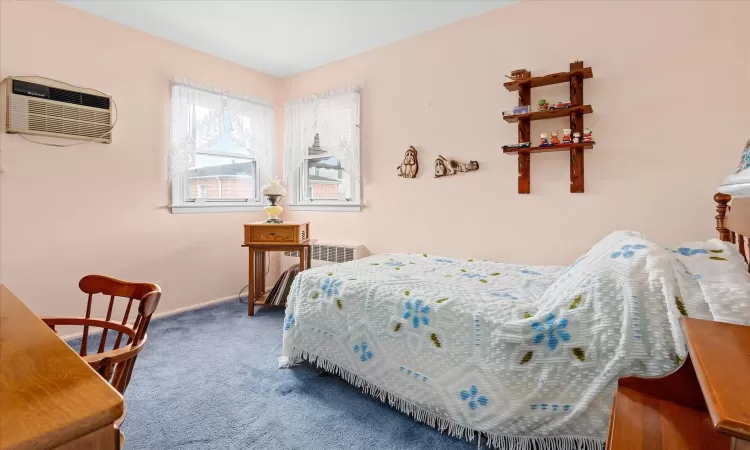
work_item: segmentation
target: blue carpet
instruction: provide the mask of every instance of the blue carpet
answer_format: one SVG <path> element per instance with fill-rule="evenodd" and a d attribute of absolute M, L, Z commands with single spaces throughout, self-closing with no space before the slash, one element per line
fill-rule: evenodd
<path fill-rule="evenodd" d="M 476 448 L 476 444 L 450 437 L 416 421 L 367 395 L 335 376 L 319 376 L 320 371 L 306 364 L 290 369 L 277 369 L 277 359 L 281 355 L 283 310 L 258 310 L 254 318 L 247 317 L 247 306 L 233 301 L 153 321 L 148 329 L 148 341 L 135 366 L 133 377 L 125 396 L 128 407 L 128 415 L 123 427 L 127 449 L 223 449 L 302 449 L 306 450 L 341 449 L 395 450 L 405 449 L 456 450 Z"/>

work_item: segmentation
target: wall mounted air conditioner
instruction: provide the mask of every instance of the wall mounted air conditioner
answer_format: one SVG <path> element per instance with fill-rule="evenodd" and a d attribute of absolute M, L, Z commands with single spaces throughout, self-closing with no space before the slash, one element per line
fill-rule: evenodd
<path fill-rule="evenodd" d="M 348 245 L 317 242 L 311 246 L 311 257 L 312 267 L 317 267 L 341 263 L 363 258 L 367 256 L 365 247 L 361 245 Z M 295 264 L 299 264 L 299 256 L 298 252 L 285 252 L 281 258 L 281 269 L 282 271 Z"/>
<path fill-rule="evenodd" d="M 74 88 L 68 85 L 41 78 L 28 77 L 22 80 L 9 76 L 5 90 L 7 94 L 5 107 L 6 113 L 5 132 L 111 143 L 112 101 L 110 97 L 92 89 Z"/>

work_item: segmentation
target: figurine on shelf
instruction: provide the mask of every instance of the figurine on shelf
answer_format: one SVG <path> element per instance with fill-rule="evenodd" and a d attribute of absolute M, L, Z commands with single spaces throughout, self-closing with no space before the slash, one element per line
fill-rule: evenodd
<path fill-rule="evenodd" d="M 568 101 L 559 101 L 550 106 L 549 109 L 554 110 L 562 109 L 566 109 L 572 107 L 572 102 Z"/>
<path fill-rule="evenodd" d="M 590 128 L 584 128 L 583 133 L 583 142 L 587 143 L 591 143 L 594 142 L 593 139 L 592 132 Z"/>
<path fill-rule="evenodd" d="M 517 69 L 519 70 L 514 70 L 512 71 L 510 76 L 505 75 L 507 76 L 506 77 L 516 81 L 528 78 L 530 78 L 530 74 L 531 75 L 529 71 L 525 69 Z"/>
<path fill-rule="evenodd" d="M 541 133 L 540 137 L 541 139 L 540 147 L 541 146 L 546 146 L 550 145 L 550 141 L 549 141 L 547 133 Z"/>
<path fill-rule="evenodd" d="M 562 144 L 569 144 L 572 142 L 571 135 L 572 130 L 570 129 L 563 129 Z"/>
<path fill-rule="evenodd" d="M 540 112 L 544 112 L 549 110 L 549 103 L 544 99 L 542 99 L 538 101 L 538 111 Z"/>
<path fill-rule="evenodd" d="M 558 133 L 556 131 L 551 133 L 551 143 L 552 145 L 556 145 L 560 144 L 560 141 L 558 137 Z"/>
<path fill-rule="evenodd" d="M 581 133 L 579 132 L 574 132 L 573 135 L 573 143 L 579 143 L 581 142 L 580 137 L 581 137 Z"/>

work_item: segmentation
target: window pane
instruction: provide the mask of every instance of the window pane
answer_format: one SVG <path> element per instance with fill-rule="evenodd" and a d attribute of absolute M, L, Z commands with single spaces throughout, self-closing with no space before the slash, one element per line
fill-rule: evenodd
<path fill-rule="evenodd" d="M 319 159 L 312 159 L 308 161 L 307 192 L 311 200 L 342 200 L 346 199 L 346 191 L 345 187 L 348 182 L 348 174 L 343 170 L 339 160 L 333 157 L 328 157 Z"/>
<path fill-rule="evenodd" d="M 198 154 L 196 156 L 195 168 L 188 170 L 189 199 L 201 198 L 210 200 L 255 199 L 257 194 L 256 177 L 256 164 L 254 160 L 243 158 Z"/>

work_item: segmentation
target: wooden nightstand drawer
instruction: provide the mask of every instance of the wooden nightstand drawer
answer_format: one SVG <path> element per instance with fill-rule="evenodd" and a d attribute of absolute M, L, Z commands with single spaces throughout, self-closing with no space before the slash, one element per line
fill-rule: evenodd
<path fill-rule="evenodd" d="M 294 223 L 268 224 L 260 222 L 258 223 L 245 224 L 244 233 L 244 244 L 258 243 L 271 244 L 301 243 L 309 241 L 309 223 Z"/>
<path fill-rule="evenodd" d="M 251 242 L 295 242 L 295 234 L 293 229 L 288 227 L 265 227 L 262 229 L 251 229 L 250 238 Z"/>

